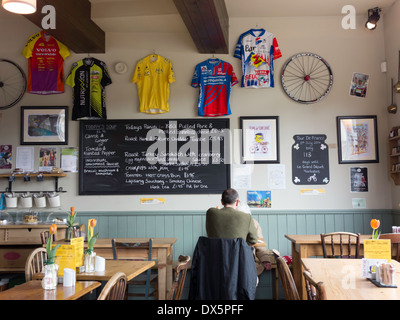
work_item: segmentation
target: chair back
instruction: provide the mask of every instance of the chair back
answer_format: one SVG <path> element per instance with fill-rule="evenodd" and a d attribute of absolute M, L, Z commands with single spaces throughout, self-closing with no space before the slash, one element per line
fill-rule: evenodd
<path fill-rule="evenodd" d="M 25 268 L 25 278 L 26 282 L 32 280 L 32 276 L 33 274 L 42 272 L 44 266 L 47 259 L 47 252 L 45 248 L 41 247 L 33 250 L 28 257 L 26 261 Z"/>
<path fill-rule="evenodd" d="M 331 257 L 340 258 L 360 258 L 360 234 L 358 233 L 356 234 L 348 232 L 334 232 L 326 234 L 322 233 L 320 234 L 323 253 L 324 258 L 333 258 Z M 351 248 L 354 247 L 355 251 L 354 255 L 351 254 Z M 331 253 L 329 255 L 327 248 L 330 248 Z M 339 248 L 337 249 L 338 244 Z"/>
<path fill-rule="evenodd" d="M 121 259 L 128 260 L 135 260 L 148 261 L 152 260 L 152 240 L 150 237 L 149 241 L 141 242 L 120 242 L 115 239 L 112 239 L 112 245 L 114 261 L 120 259 L 119 251 L 127 249 L 132 250 L 144 249 L 147 250 L 147 255 L 143 258 L 135 258 L 137 257 L 127 258 L 125 257 Z M 150 281 L 151 275 L 151 269 L 146 270 L 145 293 L 145 299 L 147 300 L 149 296 Z"/>
<path fill-rule="evenodd" d="M 282 286 L 284 290 L 285 298 L 287 300 L 300 300 L 300 299 L 294 280 L 290 270 L 286 262 L 282 257 L 278 256 L 276 260 L 279 276 L 281 280 Z"/>
<path fill-rule="evenodd" d="M 102 290 L 98 298 L 98 300 L 125 300 L 126 296 L 127 280 L 127 278 L 125 274 L 121 272 L 116 272 L 118 273 L 114 274 L 106 284 Z"/>
<path fill-rule="evenodd" d="M 307 295 L 308 300 L 327 300 L 327 298 L 325 288 L 325 284 L 322 282 L 316 282 L 312 277 L 311 273 L 308 271 L 303 271 L 303 276 L 304 276 Z"/>
<path fill-rule="evenodd" d="M 392 251 L 392 258 L 400 262 L 400 234 L 392 233 L 388 233 L 390 234 L 380 234 L 379 239 L 390 239 L 392 247 L 396 250 Z"/>
<path fill-rule="evenodd" d="M 179 264 L 177 266 L 176 270 L 176 274 L 173 282 L 172 287 L 169 293 L 168 300 L 180 300 L 181 298 L 183 288 L 187 272 L 190 262 L 190 256 L 186 256 L 180 255 L 178 259 Z"/>
<path fill-rule="evenodd" d="M 253 250 L 246 242 L 243 238 L 230 239 L 226 238 L 209 238 L 201 236 L 198 241 L 194 250 L 192 257 L 191 275 L 188 300 L 255 300 L 257 281 L 257 272 L 254 257 Z"/>

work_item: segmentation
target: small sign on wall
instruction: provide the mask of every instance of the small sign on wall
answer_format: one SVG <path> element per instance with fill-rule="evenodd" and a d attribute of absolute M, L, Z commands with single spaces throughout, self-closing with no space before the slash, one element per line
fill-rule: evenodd
<path fill-rule="evenodd" d="M 328 184 L 330 180 L 329 175 L 329 160 L 328 145 L 325 143 L 326 135 L 321 134 L 319 135 L 295 135 L 294 138 L 295 142 L 292 146 L 292 180 L 295 185 L 309 185 Z"/>

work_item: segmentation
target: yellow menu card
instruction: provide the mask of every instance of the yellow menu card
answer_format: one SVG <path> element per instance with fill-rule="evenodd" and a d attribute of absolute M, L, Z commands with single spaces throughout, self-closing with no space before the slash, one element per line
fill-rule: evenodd
<path fill-rule="evenodd" d="M 368 240 L 364 240 L 364 258 L 369 259 L 386 259 L 389 263 L 391 260 L 391 243 L 390 239 L 366 239 Z"/>
<path fill-rule="evenodd" d="M 72 244 L 75 248 L 75 258 L 76 266 L 74 267 L 79 267 L 83 265 L 83 261 L 84 245 L 84 237 L 81 237 L 77 238 L 73 238 L 70 240 L 71 246 Z"/>
<path fill-rule="evenodd" d="M 60 245 L 56 252 L 55 258 L 55 262 L 59 267 L 58 272 L 58 276 L 61 277 L 63 276 L 64 268 L 69 268 L 75 270 L 76 262 L 75 246 L 71 245 Z"/>

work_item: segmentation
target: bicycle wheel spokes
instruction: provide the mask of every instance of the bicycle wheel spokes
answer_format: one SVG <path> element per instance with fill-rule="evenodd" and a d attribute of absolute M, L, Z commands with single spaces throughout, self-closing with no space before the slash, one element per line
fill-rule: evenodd
<path fill-rule="evenodd" d="M 312 103 L 320 101 L 330 92 L 333 82 L 333 77 L 330 67 L 325 60 L 315 54 L 309 53 L 300 53 L 289 59 L 285 64 L 282 70 L 281 80 L 285 93 L 292 99 L 297 102 L 304 103 Z"/>
<path fill-rule="evenodd" d="M 26 88 L 26 77 L 24 72 L 18 65 L 13 62 L 9 60 L 4 59 L 0 59 L 0 110 L 10 108 L 21 100 L 25 92 Z"/>

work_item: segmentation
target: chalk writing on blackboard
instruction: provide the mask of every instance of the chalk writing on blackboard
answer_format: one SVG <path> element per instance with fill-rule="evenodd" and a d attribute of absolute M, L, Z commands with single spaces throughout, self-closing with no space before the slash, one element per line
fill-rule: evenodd
<path fill-rule="evenodd" d="M 80 128 L 80 151 L 79 190 L 80 194 L 127 194 L 210 193 L 220 193 L 230 185 L 229 147 L 230 143 L 229 126 L 229 119 L 192 119 L 170 120 L 161 119 L 153 120 L 131 120 L 81 121 Z"/>
<path fill-rule="evenodd" d="M 327 135 L 296 135 L 293 137 L 295 141 L 292 147 L 292 180 L 294 184 L 298 185 L 325 184 L 329 183 L 329 158 L 328 147 L 325 141 Z"/>

